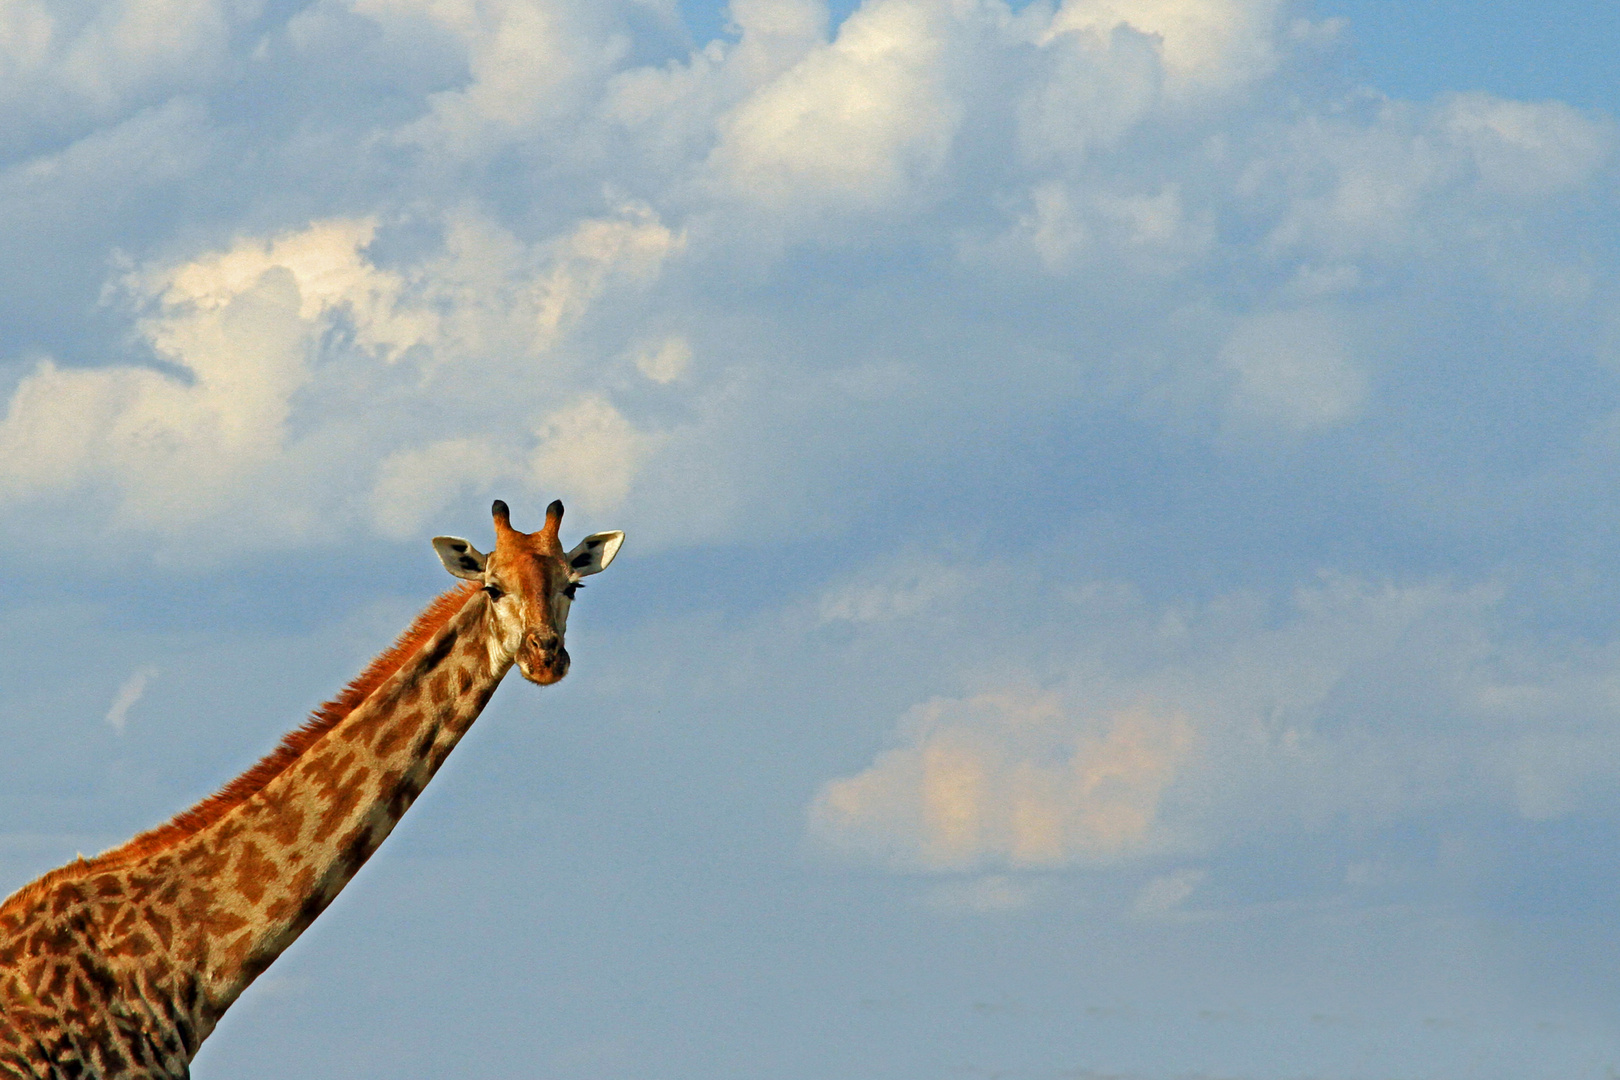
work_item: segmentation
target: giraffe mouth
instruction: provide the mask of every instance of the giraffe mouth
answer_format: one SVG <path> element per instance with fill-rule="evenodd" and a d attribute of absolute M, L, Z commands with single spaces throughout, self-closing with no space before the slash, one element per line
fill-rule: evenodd
<path fill-rule="evenodd" d="M 525 679 L 538 685 L 550 685 L 562 679 L 569 670 L 570 658 L 566 649 L 559 646 L 554 650 L 534 650 L 518 657 L 517 664 L 520 672 Z"/>

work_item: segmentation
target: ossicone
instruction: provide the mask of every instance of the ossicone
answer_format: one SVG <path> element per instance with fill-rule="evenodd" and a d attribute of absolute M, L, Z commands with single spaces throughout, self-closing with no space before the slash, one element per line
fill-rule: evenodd
<path fill-rule="evenodd" d="M 545 523 L 536 535 L 540 538 L 542 544 L 552 547 L 558 546 L 558 534 L 564 510 L 562 502 L 554 499 L 547 507 Z"/>

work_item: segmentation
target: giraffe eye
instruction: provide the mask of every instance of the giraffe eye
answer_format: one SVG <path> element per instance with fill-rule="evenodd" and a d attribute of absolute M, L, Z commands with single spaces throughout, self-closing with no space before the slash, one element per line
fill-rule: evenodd
<path fill-rule="evenodd" d="M 482 590 L 489 595 L 493 601 L 501 599 L 504 594 L 502 590 L 497 586 L 492 584 L 486 584 Z"/>
<path fill-rule="evenodd" d="M 576 590 L 582 587 L 581 583 L 573 582 L 566 586 L 562 591 L 565 596 L 572 601 L 575 598 Z"/>

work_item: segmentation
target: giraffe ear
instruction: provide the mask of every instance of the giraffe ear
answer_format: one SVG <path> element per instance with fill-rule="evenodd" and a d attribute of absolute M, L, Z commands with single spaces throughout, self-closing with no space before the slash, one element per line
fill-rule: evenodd
<path fill-rule="evenodd" d="M 623 542 L 624 533 L 620 531 L 610 531 L 589 535 L 567 555 L 567 560 L 575 577 L 582 577 L 601 572 L 612 562 Z"/>
<path fill-rule="evenodd" d="M 440 536 L 432 539 L 432 544 L 448 572 L 460 578 L 482 581 L 488 555 L 480 552 L 467 541 L 458 537 Z"/>

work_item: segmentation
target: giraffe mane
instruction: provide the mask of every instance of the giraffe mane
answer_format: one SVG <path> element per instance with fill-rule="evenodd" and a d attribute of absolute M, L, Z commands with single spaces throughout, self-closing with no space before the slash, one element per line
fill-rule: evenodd
<path fill-rule="evenodd" d="M 377 655 L 336 697 L 315 709 L 304 723 L 284 736 L 276 748 L 215 793 L 180 813 L 166 823 L 140 833 L 128 841 L 87 860 L 83 858 L 51 872 L 33 884 L 38 888 L 67 877 L 76 877 L 155 854 L 219 821 L 232 809 L 246 801 L 297 761 L 318 739 L 348 716 L 435 635 L 480 589 L 479 583 L 468 581 L 434 599 L 388 649 Z"/>

